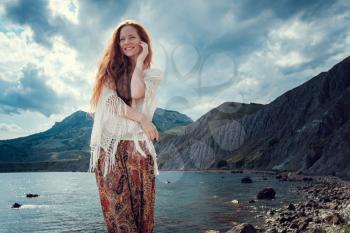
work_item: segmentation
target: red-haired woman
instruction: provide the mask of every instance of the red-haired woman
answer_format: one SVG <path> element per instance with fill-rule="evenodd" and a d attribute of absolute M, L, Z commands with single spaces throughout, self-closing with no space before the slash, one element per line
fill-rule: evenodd
<path fill-rule="evenodd" d="M 148 233 L 153 231 L 154 225 L 155 190 L 155 176 L 159 174 L 158 170 L 156 153 L 152 142 L 155 138 L 159 142 L 159 133 L 151 121 L 156 107 L 156 91 L 163 76 L 162 70 L 151 68 L 152 54 L 151 42 L 149 35 L 142 25 L 132 20 L 126 20 L 119 24 L 113 34 L 112 39 L 104 54 L 96 76 L 96 81 L 91 99 L 94 115 L 94 121 L 91 136 L 91 155 L 89 172 L 95 172 L 104 219 L 109 232 Z"/>

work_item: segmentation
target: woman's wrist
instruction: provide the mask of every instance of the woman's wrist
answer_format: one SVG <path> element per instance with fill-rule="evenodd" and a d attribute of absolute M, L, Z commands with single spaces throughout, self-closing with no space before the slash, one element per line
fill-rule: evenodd
<path fill-rule="evenodd" d="M 141 123 L 145 120 L 146 120 L 146 116 L 142 113 L 140 113 L 140 115 L 138 119 L 138 122 Z"/>
<path fill-rule="evenodd" d="M 140 69 L 142 72 L 144 69 L 144 65 L 145 67 L 144 62 L 145 61 L 137 60 L 135 67 L 135 69 Z"/>

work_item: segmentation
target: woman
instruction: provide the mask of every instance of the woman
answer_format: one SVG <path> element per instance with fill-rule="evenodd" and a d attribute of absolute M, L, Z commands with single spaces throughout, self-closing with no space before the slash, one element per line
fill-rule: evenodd
<path fill-rule="evenodd" d="M 132 20 L 126 20 L 118 25 L 113 34 L 112 39 L 100 63 L 91 100 L 91 104 L 95 112 L 90 144 L 91 148 L 91 155 L 89 171 L 95 173 L 103 213 L 108 232 L 138 232 L 147 233 L 153 231 L 154 223 L 155 189 L 155 176 L 159 174 L 158 169 L 155 150 L 151 140 L 159 140 L 159 135 L 157 129 L 151 121 L 156 107 L 156 91 L 163 76 L 161 70 L 151 68 L 152 53 L 150 37 L 142 25 Z"/>

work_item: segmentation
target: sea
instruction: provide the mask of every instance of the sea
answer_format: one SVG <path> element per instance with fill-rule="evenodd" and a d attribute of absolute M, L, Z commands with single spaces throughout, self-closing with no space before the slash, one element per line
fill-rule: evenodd
<path fill-rule="evenodd" d="M 281 207 L 302 199 L 296 192 L 296 188 L 301 182 L 289 182 L 277 180 L 274 175 L 253 173 L 205 172 L 191 171 L 161 171 L 156 178 L 156 193 L 155 220 L 154 233 L 185 233 L 204 232 L 208 233 L 225 232 L 232 228 L 235 224 L 245 222 L 260 227 L 264 222 L 264 216 L 269 209 Z M 19 173 L 0 173 L 0 233 L 11 233 L 34 232 L 46 233 L 67 232 L 107 232 L 104 222 L 94 173 L 80 172 L 21 172 Z M 256 194 L 265 187 L 271 187 L 277 192 L 274 200 L 256 200 Z M 248 175 L 254 182 L 246 184 L 241 183 L 241 179 Z M 35 198 L 26 198 L 27 193 L 40 194 Z M 11 208 L 15 202 L 22 204 L 20 208 Z M 255 199 L 254 203 L 248 202 Z"/>

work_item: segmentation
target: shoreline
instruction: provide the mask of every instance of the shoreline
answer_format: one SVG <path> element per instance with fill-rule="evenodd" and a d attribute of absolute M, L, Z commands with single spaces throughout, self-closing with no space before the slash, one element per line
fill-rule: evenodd
<path fill-rule="evenodd" d="M 287 177 L 288 180 L 291 181 L 295 178 L 292 177 L 300 177 L 300 182 L 304 178 L 310 178 L 314 180 L 322 180 L 326 179 L 331 181 L 342 182 L 350 183 L 350 179 L 348 180 L 337 176 L 327 175 L 317 175 L 299 174 L 295 173 L 297 172 L 289 171 L 264 170 L 254 169 L 195 169 L 173 170 L 168 170 L 160 169 L 159 172 L 202 172 L 225 173 L 237 173 L 250 174 L 252 173 L 266 175 L 276 175 L 276 176 L 280 175 L 283 177 Z M 56 170 L 29 170 L 7 171 L 0 171 L 0 173 L 15 173 L 36 172 L 80 172 L 85 173 L 88 171 L 79 169 L 73 170 L 64 170 L 58 169 Z"/>
<path fill-rule="evenodd" d="M 296 192 L 303 197 L 302 200 L 276 209 L 271 209 L 265 213 L 265 225 L 259 230 L 257 232 L 280 233 L 297 233 L 301 232 L 314 233 L 346 233 L 350 232 L 350 182 L 326 176 L 316 176 L 312 181 L 302 184 L 296 188 Z"/>
<path fill-rule="evenodd" d="M 252 173 L 265 175 L 280 175 L 285 178 L 289 181 L 293 181 L 295 180 L 302 181 L 303 178 L 310 178 L 314 180 L 315 181 L 321 181 L 326 180 L 329 182 L 342 182 L 349 183 L 350 185 L 350 180 L 347 180 L 337 176 L 327 175 L 315 175 L 297 174 L 296 172 L 290 171 L 281 171 L 269 170 L 247 169 L 192 169 L 186 169 L 182 170 L 159 170 L 160 172 L 164 171 L 165 172 L 169 172 L 173 171 L 180 172 L 207 172 L 228 173 L 244 173 L 248 174 Z"/>
<path fill-rule="evenodd" d="M 290 182 L 299 181 L 303 182 L 292 190 L 303 198 L 299 201 L 291 202 L 287 205 L 276 209 L 272 208 L 263 213 L 257 214 L 257 217 L 263 217 L 264 221 L 263 225 L 257 225 L 255 229 L 250 223 L 239 223 L 226 233 L 240 232 L 239 230 L 245 229 L 252 233 L 320 233 L 350 233 L 350 181 L 336 176 L 326 175 L 309 175 L 297 174 L 296 172 L 247 169 L 209 169 L 195 170 L 187 169 L 185 170 L 167 170 L 170 171 L 195 172 L 235 173 L 251 174 L 252 173 L 264 175 L 271 175 L 283 182 Z"/>
<path fill-rule="evenodd" d="M 245 232 L 256 233 L 346 233 L 350 233 L 350 181 L 342 179 L 338 177 L 328 176 L 309 176 L 299 175 L 290 172 L 276 173 L 276 179 L 285 182 L 304 181 L 292 189 L 303 198 L 298 201 L 291 202 L 279 208 L 271 208 L 254 216 L 257 218 L 263 218 L 264 223 L 254 226 L 248 222 L 243 222 L 235 224 L 227 233 Z M 271 201 L 279 201 L 275 199 Z"/>

